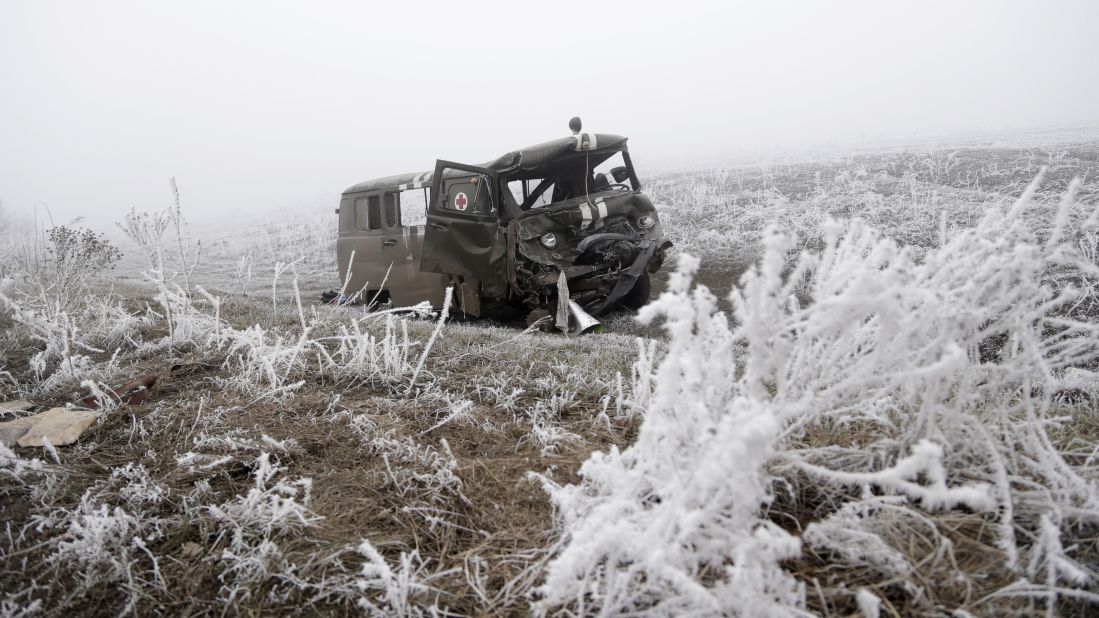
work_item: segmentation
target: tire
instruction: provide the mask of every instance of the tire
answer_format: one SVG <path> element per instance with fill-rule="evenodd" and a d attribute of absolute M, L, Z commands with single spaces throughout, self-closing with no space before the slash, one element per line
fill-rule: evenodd
<path fill-rule="evenodd" d="M 383 305 L 390 302 L 390 295 L 388 290 L 365 290 L 361 301 L 363 305 L 372 306 Z"/>
<path fill-rule="evenodd" d="M 634 285 L 628 293 L 624 296 L 620 302 L 620 306 L 631 310 L 636 311 L 648 303 L 651 291 L 650 273 L 644 272 L 637 279 Z"/>

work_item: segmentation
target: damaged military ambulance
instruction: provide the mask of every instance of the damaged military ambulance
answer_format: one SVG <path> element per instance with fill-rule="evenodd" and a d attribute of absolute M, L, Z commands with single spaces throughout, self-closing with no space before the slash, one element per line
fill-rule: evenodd
<path fill-rule="evenodd" d="M 658 271 L 671 244 L 665 239 L 652 201 L 642 193 L 623 136 L 582 133 L 579 118 L 569 122 L 574 135 L 515 151 L 480 166 L 438 160 L 434 171 L 374 179 L 353 186 L 343 193 L 339 210 L 338 261 L 344 289 L 359 292 L 352 297 L 409 306 L 426 300 L 439 309 L 447 287 L 453 285 L 455 308 L 471 316 L 502 317 L 526 312 L 528 323 L 547 317 L 562 330 L 586 330 L 599 323 L 593 318 L 620 306 L 636 309 L 649 300 L 649 274 Z"/>

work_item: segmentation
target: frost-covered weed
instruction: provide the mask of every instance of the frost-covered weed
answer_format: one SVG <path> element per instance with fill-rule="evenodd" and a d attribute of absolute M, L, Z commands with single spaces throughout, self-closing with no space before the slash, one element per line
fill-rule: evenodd
<path fill-rule="evenodd" d="M 64 522 L 60 527 L 63 539 L 58 543 L 54 557 L 57 563 L 76 568 L 76 572 L 82 575 L 88 585 L 101 576 L 111 582 L 125 580 L 131 572 L 130 565 L 135 556 L 135 552 L 142 548 L 145 540 L 152 540 L 161 534 L 157 522 L 146 522 L 137 514 L 122 507 L 99 502 L 93 495 L 86 493 L 75 510 L 64 515 Z"/>
<path fill-rule="evenodd" d="M 446 576 L 451 572 L 427 573 L 427 563 L 416 551 L 400 553 L 396 568 L 392 567 L 369 541 L 363 540 L 358 549 L 365 560 L 356 584 L 363 596 L 358 599 L 358 606 L 373 616 L 396 616 L 403 617 L 433 615 L 437 612 L 433 606 L 424 606 L 418 597 L 431 593 L 439 593 L 431 584 L 433 580 Z"/>
<path fill-rule="evenodd" d="M 169 330 L 169 336 L 158 343 L 151 343 L 142 347 L 146 351 L 183 344 L 193 344 L 202 347 L 214 347 L 222 343 L 224 326 L 220 316 L 220 300 L 207 293 L 201 286 L 194 286 L 194 291 L 203 298 L 212 312 L 203 309 L 188 290 L 169 280 L 165 280 L 163 273 L 153 270 L 144 272 L 145 279 L 155 285 L 158 292 L 152 297 L 164 311 L 165 320 Z"/>
<path fill-rule="evenodd" d="M 796 615 L 805 611 L 805 590 L 780 563 L 799 556 L 802 539 L 777 527 L 764 514 L 777 471 L 794 470 L 827 484 L 875 487 L 879 493 L 907 497 L 900 507 L 913 513 L 963 507 L 981 512 L 994 524 L 1009 568 L 1033 580 L 1041 576 L 1037 599 L 1093 594 L 1064 588 L 1085 585 L 1084 570 L 1056 540 L 1076 525 L 1099 518 L 1099 488 L 1093 475 L 1067 462 L 1046 434 L 1056 375 L 1099 358 L 1099 324 L 1065 317 L 1060 311 L 1080 294 L 1075 288 L 1054 289 L 1044 283 L 1051 268 L 1068 268 L 1094 279 L 1099 270 L 1061 238 L 1071 195 L 1041 241 L 1022 218 L 1037 181 L 1010 211 L 991 209 L 976 227 L 958 233 L 919 259 L 861 222 L 824 225 L 822 250 L 805 252 L 790 267 L 785 260 L 796 240 L 773 229 L 764 236 L 764 257 L 732 293 L 735 323 L 731 326 L 706 287 L 689 287 L 699 261 L 684 256 L 667 292 L 639 313 L 642 321 L 664 318 L 670 346 L 654 372 L 653 387 L 637 442 L 627 450 L 595 454 L 581 467 L 582 484 L 562 487 L 543 479 L 559 511 L 565 541 L 547 570 L 540 608 L 609 614 L 730 613 L 743 616 Z M 847 526 L 811 525 L 803 539 L 819 547 L 858 541 L 847 557 L 864 563 L 888 560 L 890 544 L 873 527 L 847 517 Z M 812 447 L 802 438 L 821 423 L 873 426 L 869 445 Z M 840 513 L 861 501 L 835 493 Z M 930 593 L 911 581 L 914 603 Z"/>
<path fill-rule="evenodd" d="M 38 592 L 35 586 L 30 586 L 21 590 L 15 591 L 3 591 L 3 597 L 0 601 L 0 618 L 31 618 L 41 615 L 44 611 L 44 605 L 41 599 L 34 598 L 33 595 Z"/>
<path fill-rule="evenodd" d="M 638 337 L 637 342 L 637 358 L 632 369 L 629 390 L 624 390 L 622 374 L 617 375 L 612 395 L 615 403 L 615 411 L 617 417 L 631 418 L 642 415 L 647 408 L 653 393 L 654 386 L 653 381 L 655 365 L 657 359 L 656 340 L 645 341 Z"/>
<path fill-rule="evenodd" d="M 700 362 L 697 356 L 705 350 L 715 359 L 732 354 L 733 339 L 722 314 L 715 313 L 715 299 L 703 288 L 696 289 L 693 298 L 686 296 L 696 261 L 684 258 L 662 301 L 668 313 L 669 350 L 658 371 L 654 393 L 636 444 L 623 452 L 595 453 L 581 469 L 583 485 L 561 486 L 543 478 L 558 509 L 567 542 L 550 565 L 542 588 L 544 609 L 567 604 L 581 613 L 646 612 L 657 616 L 735 608 L 745 616 L 767 615 L 802 604 L 801 586 L 778 565 L 781 560 L 796 556 L 800 547 L 798 540 L 757 516 L 761 505 L 768 501 L 767 485 L 762 468 L 772 454 L 771 444 L 782 428 L 774 413 L 756 404 L 727 408 L 732 375 L 730 366 L 722 362 Z M 707 585 L 701 575 L 703 569 L 713 570 L 717 578 Z"/>
<path fill-rule="evenodd" d="M 270 454 L 265 452 L 256 457 L 253 475 L 254 485 L 246 494 L 226 503 L 209 506 L 209 513 L 232 532 L 231 547 L 239 547 L 254 537 L 269 538 L 275 534 L 310 526 L 321 518 L 309 510 L 312 487 L 312 481 L 306 477 L 291 481 L 284 475 L 287 469 L 272 462 Z"/>
<path fill-rule="evenodd" d="M 288 455 L 300 452 L 300 447 L 294 438 L 287 438 L 283 440 L 277 440 L 265 434 L 256 439 L 242 429 L 237 428 L 219 433 L 211 434 L 204 431 L 193 438 L 193 448 L 200 451 L 218 454 L 259 453 L 265 451 Z"/>
<path fill-rule="evenodd" d="M 272 462 L 270 454 L 264 451 L 257 457 L 253 474 L 254 484 L 246 494 L 220 504 L 212 504 L 205 507 L 208 513 L 228 535 L 228 542 L 220 555 L 225 567 L 219 578 L 225 583 L 222 592 L 226 602 L 244 601 L 250 597 L 249 588 L 279 573 L 293 570 L 277 541 L 282 537 L 313 525 L 321 519 L 309 509 L 312 487 L 312 479 L 304 478 L 290 480 L 285 474 L 287 469 Z"/>
<path fill-rule="evenodd" d="M 329 353 L 325 347 L 320 348 L 322 371 L 338 379 L 393 382 L 411 374 L 414 368 L 412 364 L 413 348 L 420 345 L 409 338 L 409 322 L 405 319 L 398 319 L 392 312 L 379 312 L 368 317 L 352 319 L 345 325 L 341 325 L 337 336 L 325 338 L 322 342 L 335 344 L 335 348 Z M 376 335 L 371 325 L 380 321 L 382 325 L 381 333 Z M 428 308 L 419 306 L 416 311 L 422 314 Z"/>
<path fill-rule="evenodd" d="M 157 506 L 169 496 L 170 492 L 166 486 L 151 479 L 146 468 L 142 464 L 127 463 L 126 465 L 113 469 L 107 482 L 108 486 L 117 486 L 118 496 L 132 509 L 141 510 Z"/>
<path fill-rule="evenodd" d="M 6 392 L 19 392 L 19 381 L 8 371 L 4 370 L 3 366 L 0 364 L 0 385 L 8 391 Z"/>
<path fill-rule="evenodd" d="M 337 334 L 325 336 L 314 335 L 318 320 L 307 322 L 299 302 L 300 330 L 292 335 L 282 335 L 275 329 L 265 329 L 257 324 L 244 330 L 224 329 L 221 339 L 226 345 L 226 367 L 234 370 L 233 377 L 223 380 L 223 384 L 260 399 L 290 395 L 305 384 L 302 375 L 318 375 L 349 382 L 377 382 L 394 384 L 406 379 L 413 380 L 446 318 L 445 312 L 439 317 L 435 331 L 424 345 L 410 339 L 408 318 L 396 318 L 397 312 L 410 312 L 415 315 L 430 315 L 430 308 L 426 303 L 409 308 L 378 311 L 337 326 Z M 413 349 L 421 347 L 419 364 L 413 365 Z"/>
<path fill-rule="evenodd" d="M 27 296 L 20 301 L 0 292 L 0 306 L 10 312 L 13 320 L 31 338 L 40 342 L 43 348 L 32 356 L 29 364 L 37 379 L 42 380 L 56 373 L 60 373 L 58 380 L 77 378 L 92 361 L 86 354 L 100 353 L 104 351 L 92 346 L 85 338 L 75 316 L 64 310 L 58 305 L 31 306 L 35 298 Z"/>
<path fill-rule="evenodd" d="M 461 396 L 446 392 L 436 394 L 445 407 L 434 412 L 434 416 L 439 419 L 430 427 L 422 431 L 420 435 L 426 434 L 448 425 L 457 424 L 479 428 L 483 431 L 490 432 L 496 429 L 488 419 L 478 419 L 474 411 L 474 403 Z"/>
<path fill-rule="evenodd" d="M 304 381 L 296 378 L 305 368 L 308 360 L 304 353 L 308 342 L 304 334 L 289 342 L 279 335 L 270 338 L 264 328 L 256 324 L 244 330 L 233 330 L 227 333 L 228 343 L 225 366 L 233 371 L 233 376 L 225 380 L 225 384 L 258 399 L 289 394 L 303 385 Z"/>
<path fill-rule="evenodd" d="M 184 292 L 189 293 L 191 288 L 191 279 L 202 255 L 201 241 L 193 241 L 182 208 L 181 195 L 174 177 L 169 180 L 173 199 L 171 205 L 161 211 L 153 212 L 131 210 L 118 225 L 119 229 L 138 245 L 144 253 L 152 271 L 158 275 L 161 283 L 179 281 Z"/>
<path fill-rule="evenodd" d="M 383 459 L 386 474 L 395 490 L 403 497 L 424 499 L 433 504 L 447 504 L 454 498 L 469 505 L 469 500 L 462 491 L 463 483 L 457 474 L 458 462 L 445 439 L 439 441 L 440 448 L 420 443 L 408 436 L 396 438 L 389 434 L 379 435 L 375 434 L 364 444 L 368 452 Z"/>
<path fill-rule="evenodd" d="M 905 513 L 910 512 L 903 508 L 903 501 L 893 496 L 887 496 L 843 505 L 840 509 L 823 520 L 811 523 L 802 534 L 803 541 L 818 551 L 829 551 L 845 565 L 867 567 L 884 576 L 895 578 L 899 581 L 906 581 L 915 570 L 905 554 L 891 546 L 883 537 L 886 528 L 897 524 L 896 518 L 880 516 L 878 512 L 887 509 Z"/>
<path fill-rule="evenodd" d="M 520 398 L 524 395 L 525 389 L 515 385 L 515 381 L 509 376 L 490 375 L 486 378 L 486 382 L 480 382 L 475 385 L 475 394 L 480 401 L 507 413 L 515 413 L 519 405 Z"/>
<path fill-rule="evenodd" d="M 129 595 L 129 601 L 120 613 L 124 615 L 133 611 L 142 593 L 152 590 L 165 591 L 166 585 L 160 573 L 160 563 L 148 545 L 164 537 L 165 521 L 144 509 L 160 501 L 160 490 L 153 489 L 143 469 L 128 467 L 125 471 L 91 487 L 82 496 L 74 509 L 56 508 L 45 514 L 32 517 L 38 532 L 48 531 L 54 533 L 47 543 L 52 550 L 47 559 L 52 568 L 73 575 L 83 590 L 102 584 L 120 584 Z M 111 484 L 123 483 L 123 491 L 130 488 L 126 507 L 112 504 L 109 496 Z"/>
<path fill-rule="evenodd" d="M 41 473 L 45 470 L 43 461 L 37 458 L 29 460 L 21 458 L 5 445 L 0 442 L 0 476 L 8 477 L 12 481 L 19 484 L 29 482 L 31 474 Z M 8 493 L 6 487 L 3 491 L 3 493 Z"/>
<path fill-rule="evenodd" d="M 583 439 L 580 435 L 565 429 L 555 421 L 557 414 L 550 409 L 541 407 L 541 401 L 536 406 L 527 412 L 530 428 L 529 432 L 520 440 L 516 447 L 518 449 L 531 442 L 538 447 L 543 457 L 556 454 L 567 444 L 583 443 Z"/>

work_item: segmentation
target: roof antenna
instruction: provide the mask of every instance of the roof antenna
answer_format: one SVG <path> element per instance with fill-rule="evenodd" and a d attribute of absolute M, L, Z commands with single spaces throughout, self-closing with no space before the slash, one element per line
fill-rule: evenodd
<path fill-rule="evenodd" d="M 581 130 L 582 126 L 580 117 L 572 117 L 569 122 L 569 127 L 574 135 L 578 134 Z"/>

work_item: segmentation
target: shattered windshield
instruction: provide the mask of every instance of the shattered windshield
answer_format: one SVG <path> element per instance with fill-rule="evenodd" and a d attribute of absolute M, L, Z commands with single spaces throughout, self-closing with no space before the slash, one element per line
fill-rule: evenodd
<path fill-rule="evenodd" d="M 508 180 L 507 185 L 513 197 L 522 210 L 541 207 L 549 204 L 593 194 L 611 191 L 632 191 L 636 189 L 626 160 L 622 152 L 597 155 L 577 154 L 562 158 L 537 170 L 523 170 L 521 177 Z"/>

